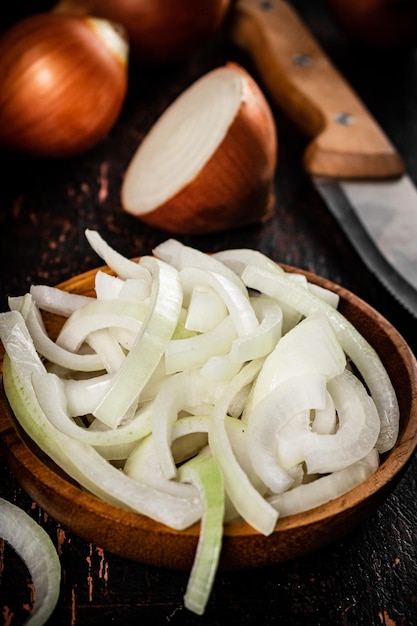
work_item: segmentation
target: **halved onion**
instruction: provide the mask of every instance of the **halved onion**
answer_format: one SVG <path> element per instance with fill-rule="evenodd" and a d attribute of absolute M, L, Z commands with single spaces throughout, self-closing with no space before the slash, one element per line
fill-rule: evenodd
<path fill-rule="evenodd" d="M 229 63 L 208 73 L 199 79 L 178 97 L 157 121 L 136 151 L 127 170 L 121 192 L 122 204 L 125 210 L 153 226 L 176 233 L 196 234 L 220 231 L 233 227 L 262 221 L 270 215 L 273 208 L 273 179 L 276 165 L 277 143 L 275 123 L 269 106 L 263 94 L 248 72 L 236 64 Z"/>

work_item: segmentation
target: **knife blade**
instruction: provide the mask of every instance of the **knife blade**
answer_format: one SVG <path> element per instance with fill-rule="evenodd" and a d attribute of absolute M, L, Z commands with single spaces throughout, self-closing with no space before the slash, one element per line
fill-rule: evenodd
<path fill-rule="evenodd" d="M 267 92 L 280 107 L 309 139 L 303 158 L 303 164 L 315 187 L 368 267 L 407 310 L 417 317 L 417 190 L 406 173 L 401 157 L 362 101 L 329 58 L 293 8 L 284 0 L 237 0 L 233 6 L 229 27 L 231 41 L 249 54 Z"/>

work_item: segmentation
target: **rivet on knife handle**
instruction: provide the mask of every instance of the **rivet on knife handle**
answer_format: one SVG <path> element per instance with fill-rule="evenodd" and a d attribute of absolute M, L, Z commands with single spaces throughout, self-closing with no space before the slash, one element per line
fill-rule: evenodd
<path fill-rule="evenodd" d="M 386 178 L 399 176 L 404 170 L 402 161 L 395 149 L 362 102 L 350 87 L 292 8 L 283 0 L 237 0 L 234 6 L 230 27 L 230 37 L 234 43 L 249 53 L 269 94 L 306 135 L 312 138 L 304 154 L 304 165 L 311 174 L 342 178 Z"/>

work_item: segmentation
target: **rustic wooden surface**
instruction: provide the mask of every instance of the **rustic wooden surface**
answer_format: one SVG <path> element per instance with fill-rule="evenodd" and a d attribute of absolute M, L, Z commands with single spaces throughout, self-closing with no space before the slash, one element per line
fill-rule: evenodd
<path fill-rule="evenodd" d="M 346 625 L 372 625 L 401 626 L 417 624 L 417 459 L 413 460 L 399 485 L 370 519 L 344 539 L 305 558 L 263 570 L 218 574 L 206 613 L 201 619 L 183 609 L 182 600 L 189 574 L 148 567 L 112 555 L 93 543 L 88 544 L 55 523 L 25 494 L 0 457 L 0 495 L 19 505 L 48 531 L 58 550 L 62 565 L 62 591 L 51 625 L 70 626 L 140 623 L 223 626 L 227 624 Z M 132 70 L 129 96 L 119 120 L 107 139 L 87 154 L 70 160 L 53 162 L 2 156 L 0 205 L 1 310 L 7 310 L 7 296 L 23 293 L 31 283 L 55 284 L 101 263 L 90 250 L 83 233 L 85 227 L 98 229 L 110 243 L 130 257 L 146 253 L 170 235 L 147 227 L 120 210 L 119 191 L 123 173 L 138 142 L 165 107 L 191 82 L 208 70 L 228 60 L 240 61 L 257 77 L 248 59 L 221 36 L 181 64 L 152 71 Z M 279 163 L 276 179 L 276 212 L 267 224 L 204 237 L 183 237 L 184 242 L 208 251 L 239 246 L 256 247 L 278 261 L 308 269 L 341 284 L 360 295 L 386 316 L 398 329 L 417 353 L 417 322 L 396 303 L 361 262 L 305 176 L 300 163 L 306 141 L 275 105 L 273 106 L 280 142 Z M 326 49 L 351 82 L 404 157 L 410 175 L 417 184 L 417 52 L 385 53 L 351 43 L 333 27 L 320 0 L 294 0 L 294 4 Z M 25 567 L 8 546 L 0 544 L 0 605 L 3 624 L 15 626 L 24 622 L 33 589 Z M 15 2 L 2 26 L 25 15 L 49 6 L 49 2 Z"/>

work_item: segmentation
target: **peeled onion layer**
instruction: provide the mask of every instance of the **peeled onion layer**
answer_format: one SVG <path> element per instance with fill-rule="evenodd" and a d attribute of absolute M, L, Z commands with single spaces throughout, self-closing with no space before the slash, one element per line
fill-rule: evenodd
<path fill-rule="evenodd" d="M 212 71 L 200 78 L 179 96 L 160 117 L 140 144 L 130 162 L 125 175 L 121 192 L 122 205 L 126 211 L 155 227 L 175 233 L 196 234 L 215 232 L 242 225 L 259 222 L 269 217 L 273 208 L 273 179 L 276 163 L 277 143 L 275 123 L 268 104 L 260 89 L 246 70 L 235 64 L 229 64 Z"/>
<path fill-rule="evenodd" d="M 379 453 L 394 445 L 399 424 L 398 406 L 392 384 L 379 357 L 357 330 L 335 309 L 335 302 L 326 291 L 312 290 L 308 281 L 287 273 L 256 251 L 228 251 L 212 257 L 172 240 L 158 246 L 158 257 L 142 257 L 139 263 L 126 259 L 90 230 L 89 235 L 99 254 L 114 263 L 111 276 L 99 271 L 97 290 L 103 297 L 84 300 L 53 297 L 55 290 L 40 290 L 10 300 L 11 311 L 0 314 L 0 337 L 4 346 L 3 381 L 6 394 L 16 418 L 31 439 L 80 486 L 103 500 L 138 512 L 179 531 L 200 520 L 201 535 L 185 604 L 196 613 L 204 610 L 221 546 L 222 521 L 243 520 L 266 536 L 274 531 L 278 517 L 336 498 L 361 482 L 377 468 Z M 205 332 L 186 330 L 184 326 L 194 290 L 206 289 L 226 311 L 226 318 L 216 310 Z M 62 336 L 69 351 L 50 338 L 43 324 L 41 306 L 44 298 L 46 309 L 64 317 Z M 87 358 L 96 359 L 96 369 L 76 368 Z M 136 330 L 121 319 L 123 307 L 126 318 L 140 324 Z M 356 375 L 348 359 L 352 359 L 362 377 Z M 84 319 L 88 321 L 87 333 L 82 328 Z M 105 319 L 114 326 L 106 328 Z"/>

